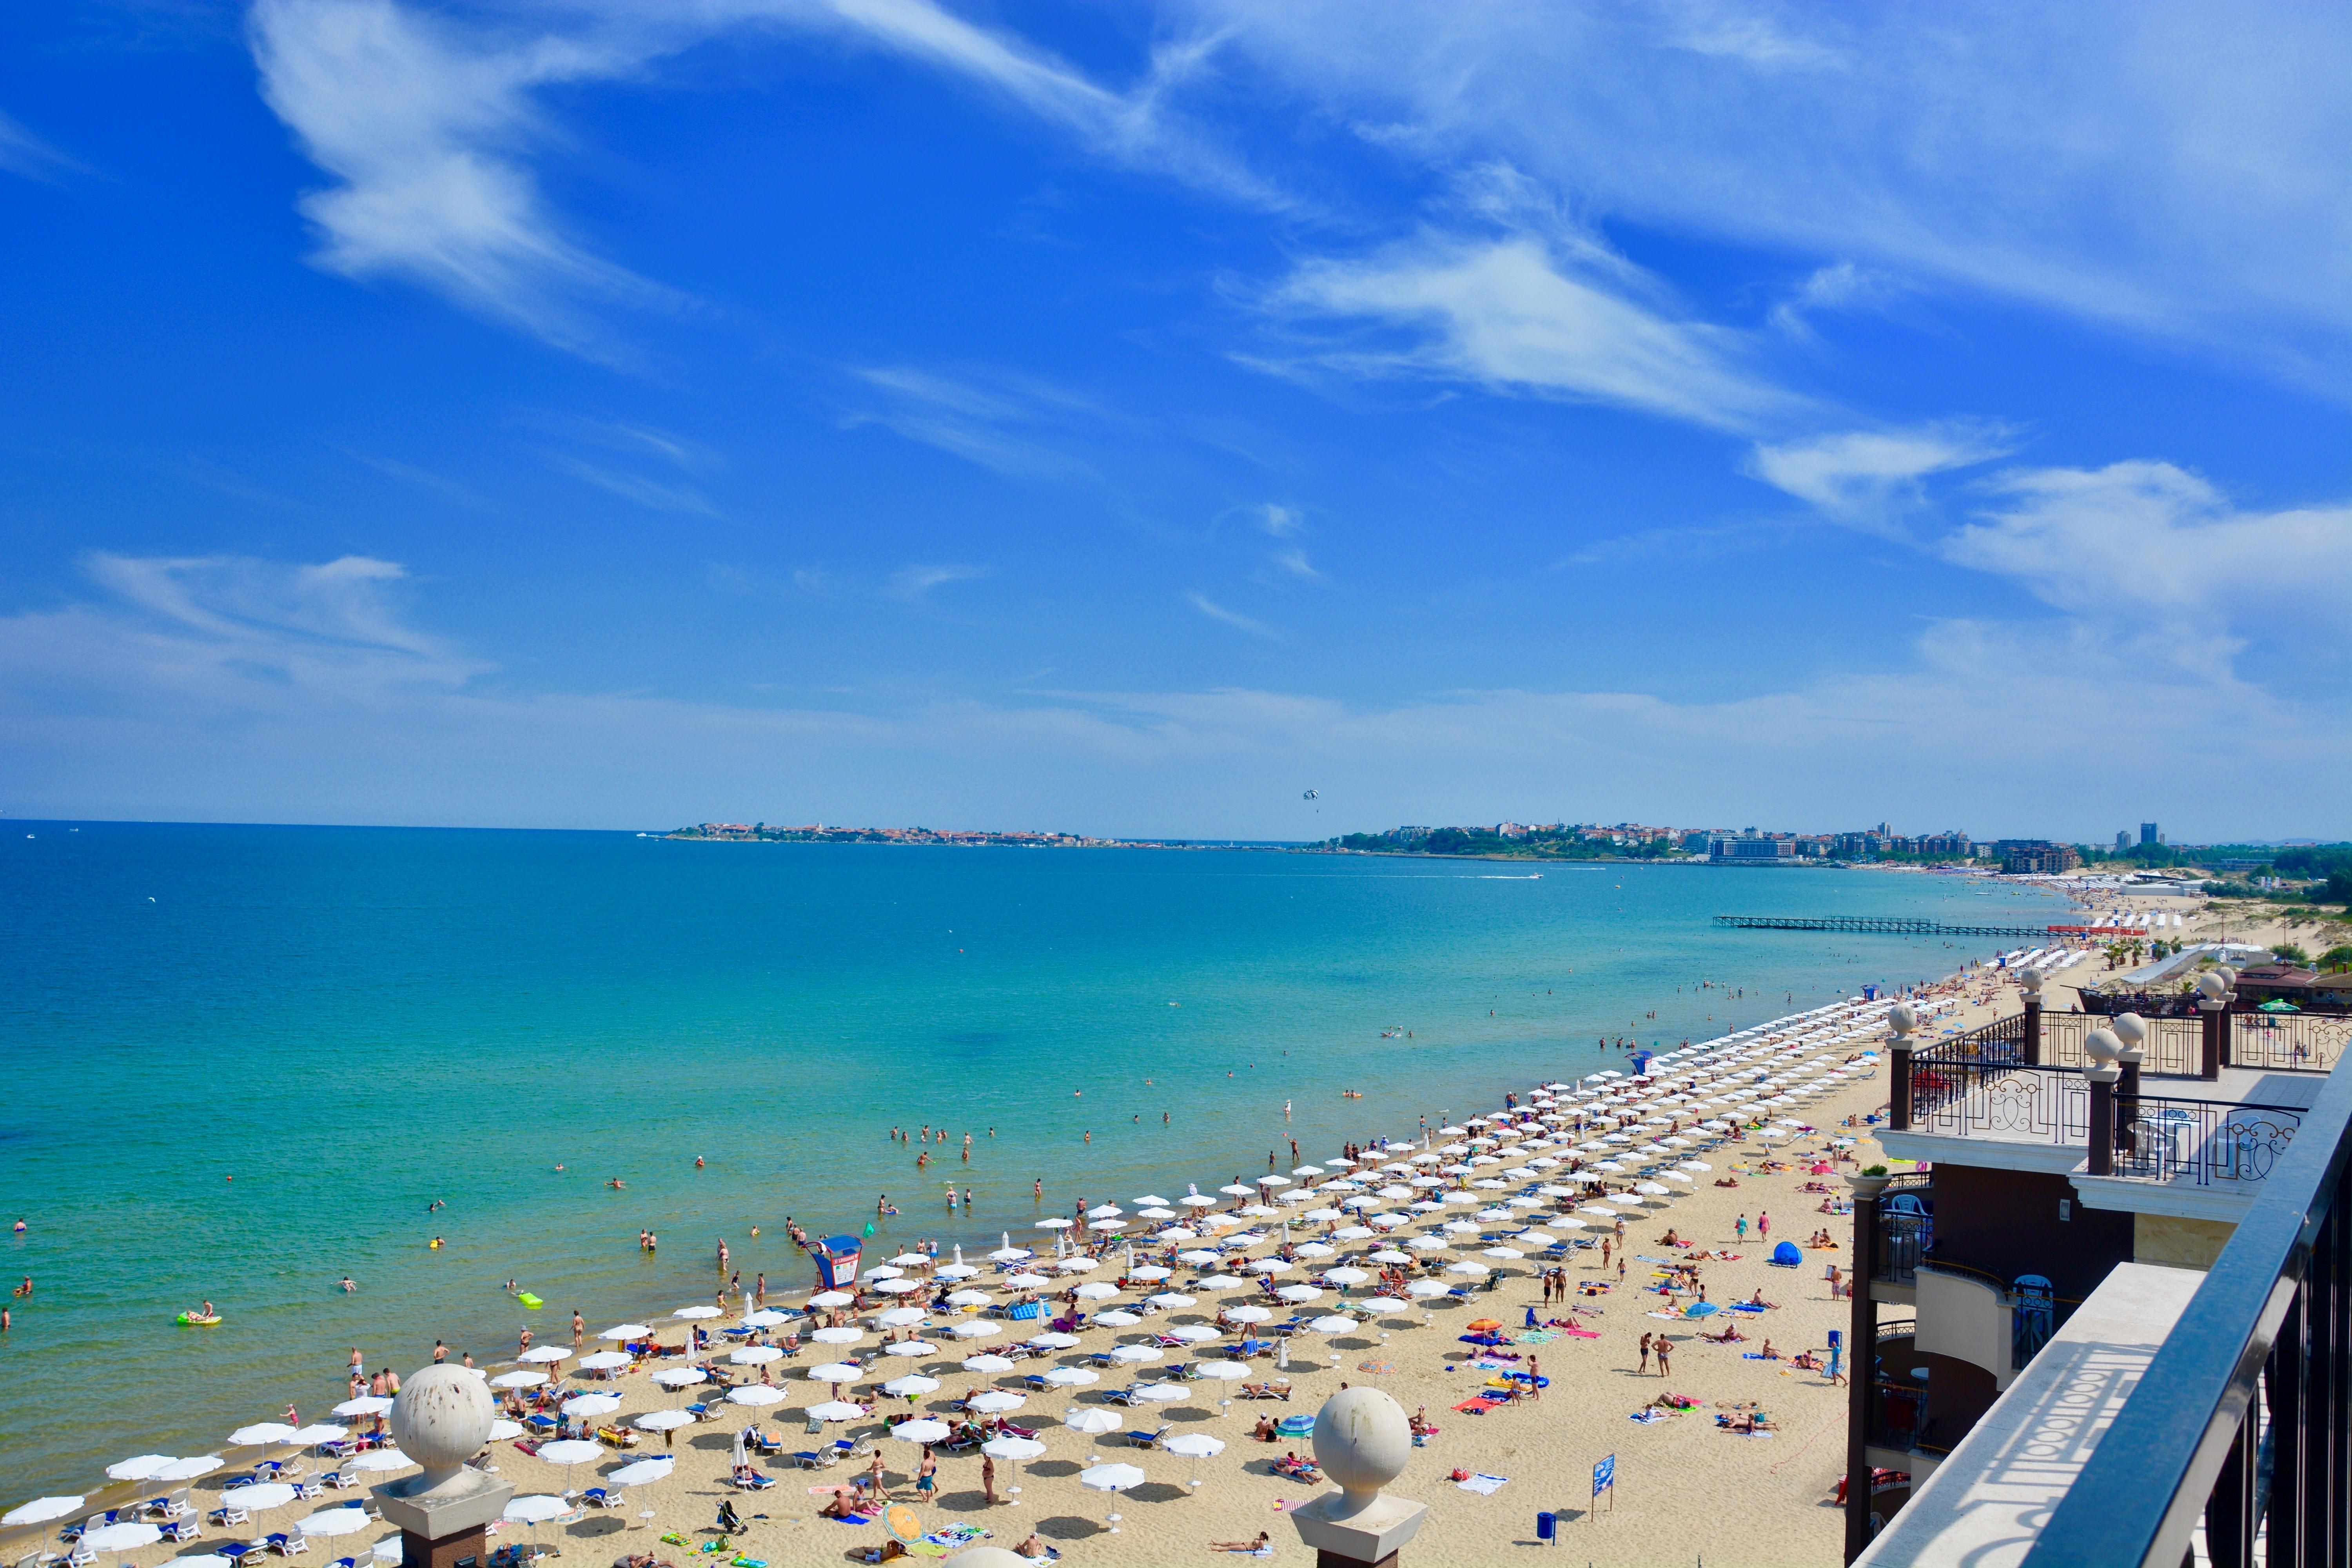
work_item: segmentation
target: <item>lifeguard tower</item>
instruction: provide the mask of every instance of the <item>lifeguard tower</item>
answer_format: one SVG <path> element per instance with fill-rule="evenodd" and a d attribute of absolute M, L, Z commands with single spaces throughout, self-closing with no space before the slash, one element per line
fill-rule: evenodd
<path fill-rule="evenodd" d="M 856 1235 L 822 1238 L 811 1251 L 824 1289 L 855 1291 L 860 1269 L 862 1243 Z"/>

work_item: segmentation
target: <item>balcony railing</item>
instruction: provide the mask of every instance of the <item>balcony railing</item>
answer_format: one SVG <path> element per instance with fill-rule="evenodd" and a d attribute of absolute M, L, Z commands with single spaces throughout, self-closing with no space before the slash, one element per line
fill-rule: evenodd
<path fill-rule="evenodd" d="M 2305 1112 L 2298 1108 L 2117 1094 L 2116 1113 L 2118 1134 L 2113 1175 L 2206 1186 L 2220 1183 L 2266 1182 L 2302 1127 Z"/>
<path fill-rule="evenodd" d="M 2218 1568 L 2252 1568 L 2261 1536 L 2266 1563 L 2278 1567 L 2352 1563 L 2352 1073 L 2334 1073 L 2323 1089 L 2227 1244 L 2030 1547 L 2025 1568 L 2180 1568 L 2201 1521 L 2206 1556 Z"/>
<path fill-rule="evenodd" d="M 2264 1070 L 2333 1070 L 2352 1040 L 2352 1016 L 2315 1014 L 2266 1014 L 2257 1011 L 2231 1013 L 2231 1065 Z"/>
<path fill-rule="evenodd" d="M 2057 1144 L 2084 1143 L 2091 1121 L 2088 1086 L 2081 1073 L 2063 1068 L 2024 1066 L 2004 1060 L 1930 1058 L 1920 1051 L 1910 1067 L 1910 1116 L 1906 1131 Z"/>
<path fill-rule="evenodd" d="M 1873 1250 L 1873 1280 L 1901 1286 L 1913 1284 L 1916 1268 L 1934 1243 L 1932 1174 L 1906 1174 L 1890 1179 L 1875 1207 L 1875 1242 Z M 1895 1202 L 1907 1197 L 1916 1207 Z"/>
<path fill-rule="evenodd" d="M 2197 1016 L 2144 1018 L 2148 1030 L 2141 1069 L 2147 1076 L 2199 1077 L 2202 1070 L 2202 1023 Z M 2089 1064 L 2084 1044 L 2093 1029 L 2113 1026 L 2110 1018 L 2086 1013 L 2046 1011 L 2041 1016 L 2041 1061 L 2045 1065 L 2080 1069 Z"/>

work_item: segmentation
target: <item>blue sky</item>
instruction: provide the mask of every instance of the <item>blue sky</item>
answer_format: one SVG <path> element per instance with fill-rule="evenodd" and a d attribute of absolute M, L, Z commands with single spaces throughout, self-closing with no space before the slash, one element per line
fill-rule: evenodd
<path fill-rule="evenodd" d="M 1497 817 L 2102 836 L 2153 817 L 2179 838 L 2352 834 L 2352 754 L 2351 109 L 2340 89 L 2352 26 L 2331 7 L 1976 7 L 1947 22 L 1911 7 L 1337 5 L 979 7 L 883 0 L 467 5 L 274 0 L 247 8 L 149 3 L 11 7 L 1 20 L 0 805 L 9 815 L 631 826 L 721 817 L 1284 837 Z"/>

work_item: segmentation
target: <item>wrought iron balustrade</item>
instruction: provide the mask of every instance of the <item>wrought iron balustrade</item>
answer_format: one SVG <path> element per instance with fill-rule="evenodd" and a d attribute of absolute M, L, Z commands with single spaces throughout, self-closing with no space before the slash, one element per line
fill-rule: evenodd
<path fill-rule="evenodd" d="M 1916 1060 L 1911 1067 L 1909 1131 L 1951 1136 L 1974 1136 L 2012 1141 L 2078 1143 L 2086 1141 L 2090 1121 L 2090 1094 L 2083 1074 L 2066 1069 L 1986 1060 Z"/>
<path fill-rule="evenodd" d="M 2299 1108 L 2117 1094 L 2116 1114 L 2118 1131 L 2113 1174 L 2123 1177 L 2207 1186 L 2218 1182 L 2248 1183 L 2266 1181 L 2302 1127 L 2305 1111 Z"/>

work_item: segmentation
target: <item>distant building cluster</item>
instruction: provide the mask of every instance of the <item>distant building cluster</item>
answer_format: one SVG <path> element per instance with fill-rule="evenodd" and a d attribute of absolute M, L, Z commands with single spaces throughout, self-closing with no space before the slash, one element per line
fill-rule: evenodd
<path fill-rule="evenodd" d="M 743 841 L 868 843 L 1061 847 L 1107 846 L 1122 842 L 1055 832 L 951 830 L 941 831 L 919 827 L 847 827 L 817 824 L 793 826 L 709 822 L 674 831 L 671 837 Z"/>

